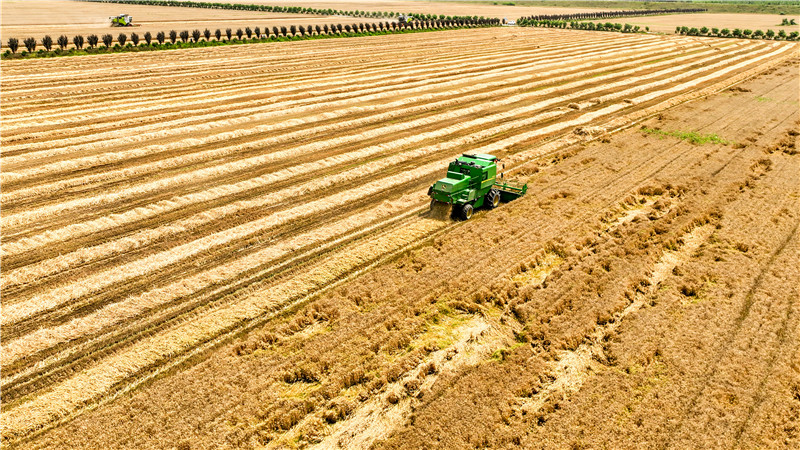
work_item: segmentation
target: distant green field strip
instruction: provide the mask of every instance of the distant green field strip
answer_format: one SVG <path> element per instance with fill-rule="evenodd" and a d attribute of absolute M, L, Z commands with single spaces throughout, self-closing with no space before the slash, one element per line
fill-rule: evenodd
<path fill-rule="evenodd" d="M 667 131 L 646 127 L 642 127 L 641 130 L 646 133 L 655 135 L 661 137 L 669 136 L 688 141 L 694 144 L 700 145 L 708 143 L 721 144 L 729 144 L 730 142 L 720 137 L 716 134 L 703 134 L 693 131 L 688 132 L 678 131 Z"/>

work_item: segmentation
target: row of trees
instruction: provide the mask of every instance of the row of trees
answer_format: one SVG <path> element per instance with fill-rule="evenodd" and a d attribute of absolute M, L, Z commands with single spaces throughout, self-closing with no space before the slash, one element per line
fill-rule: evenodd
<path fill-rule="evenodd" d="M 692 27 L 680 26 L 675 29 L 676 34 L 695 36 L 727 37 L 738 38 L 764 39 L 787 40 L 798 40 L 800 32 L 795 31 L 788 33 L 782 29 L 777 32 L 771 30 L 764 31 L 760 30 L 741 29 L 737 28 L 732 30 L 728 28 L 712 28 L 704 27 L 698 28 Z"/>
<path fill-rule="evenodd" d="M 210 2 L 166 0 L 83 0 L 86 1 L 104 3 L 118 3 L 144 5 L 159 6 L 192 7 L 196 8 L 257 11 L 279 13 L 309 14 L 318 15 L 339 15 L 370 18 L 393 18 L 402 15 L 413 17 L 419 20 L 478 20 L 478 16 L 448 16 L 444 15 L 411 13 L 405 14 L 397 12 L 350 10 L 339 10 L 328 8 L 318 8 L 294 6 L 278 6 L 255 4 L 245 4 Z"/>
<path fill-rule="evenodd" d="M 627 33 L 637 33 L 642 31 L 639 26 L 633 26 L 629 24 L 611 23 L 612 22 L 601 23 L 572 21 L 552 20 L 531 20 L 522 18 L 517 21 L 518 26 L 542 27 L 551 28 L 565 28 L 585 30 L 606 31 L 613 31 Z M 645 31 L 649 31 L 649 27 L 645 27 Z"/>
<path fill-rule="evenodd" d="M 183 43 L 209 43 L 213 41 L 218 43 L 235 41 L 239 42 L 254 41 L 279 38 L 342 35 L 361 35 L 369 33 L 380 33 L 413 30 L 430 30 L 452 28 L 479 27 L 496 26 L 500 24 L 499 19 L 484 19 L 480 20 L 441 20 L 419 21 L 403 24 L 395 22 L 340 24 L 330 24 L 271 27 L 250 27 L 212 31 L 208 29 L 201 31 L 196 29 L 191 32 L 187 30 L 152 33 L 146 32 L 141 36 L 137 33 L 120 33 L 116 38 L 116 48 L 131 48 L 139 46 L 147 46 Z M 115 38 L 110 34 L 99 36 L 93 34 L 85 37 L 78 35 L 70 39 L 63 34 L 55 41 L 62 53 L 72 41 L 75 49 L 81 50 L 85 47 L 91 49 L 98 48 L 101 42 L 106 48 L 111 48 Z M 37 40 L 31 37 L 23 40 L 22 44 L 29 53 L 37 50 Z M 20 45 L 18 38 L 8 38 L 7 46 L 11 54 L 16 54 Z M 50 36 L 44 36 L 41 41 L 45 51 L 51 52 L 54 42 Z"/>
<path fill-rule="evenodd" d="M 674 30 L 676 34 L 695 36 L 726 37 L 760 39 L 788 40 L 793 41 L 798 40 L 800 32 L 794 31 L 788 34 L 783 30 L 776 32 L 772 30 L 765 31 L 744 29 L 712 28 L 705 27 L 699 28 L 679 27 Z M 567 28 L 584 30 L 613 31 L 628 33 L 634 33 L 642 31 L 650 31 L 648 26 L 643 30 L 638 26 L 608 22 L 604 23 L 552 20 L 530 20 L 526 18 L 522 18 L 517 21 L 517 25 L 524 26 L 555 28 Z"/>
<path fill-rule="evenodd" d="M 565 21 L 569 22 L 578 20 L 601 19 L 607 18 L 630 17 L 656 15 L 667 14 L 705 12 L 708 9 L 694 8 L 678 8 L 676 9 L 662 9 L 640 10 L 606 11 L 589 13 L 589 12 L 570 14 L 536 15 L 522 18 L 528 21 Z"/>

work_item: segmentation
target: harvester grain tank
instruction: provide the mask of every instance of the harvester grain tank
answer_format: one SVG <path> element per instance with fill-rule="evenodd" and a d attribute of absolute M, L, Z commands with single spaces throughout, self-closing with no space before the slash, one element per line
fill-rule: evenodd
<path fill-rule="evenodd" d="M 527 184 L 497 179 L 497 168 L 498 158 L 487 154 L 464 154 L 449 164 L 446 176 L 433 184 L 428 190 L 428 194 L 432 199 L 430 207 L 433 212 L 447 210 L 451 214 L 464 220 L 471 218 L 475 209 L 485 206 L 490 209 L 497 207 L 501 201 L 509 201 L 523 196 L 527 191 Z"/>

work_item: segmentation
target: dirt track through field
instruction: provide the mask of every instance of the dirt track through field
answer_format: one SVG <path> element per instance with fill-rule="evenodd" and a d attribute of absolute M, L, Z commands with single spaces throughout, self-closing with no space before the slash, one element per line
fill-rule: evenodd
<path fill-rule="evenodd" d="M 487 152 L 506 158 L 509 169 L 542 159 L 563 145 L 582 139 L 571 133 L 576 127 L 598 125 L 613 128 L 676 103 L 702 89 L 718 89 L 751 72 L 764 70 L 797 52 L 790 44 L 721 40 L 702 45 L 693 39 L 534 30 L 492 29 L 331 41 L 247 46 L 247 53 L 220 47 L 174 52 L 174 60 L 150 54 L 62 59 L 59 67 L 47 60 L 3 62 L 3 247 L 3 394 L 2 437 L 15 441 L 66 421 L 171 368 L 243 329 L 453 225 L 420 215 L 427 205 L 426 189 L 453 157 L 465 152 Z M 423 48 L 435 49 L 422 63 L 418 51 Z M 127 68 L 117 75 L 114 68 L 122 60 Z"/>

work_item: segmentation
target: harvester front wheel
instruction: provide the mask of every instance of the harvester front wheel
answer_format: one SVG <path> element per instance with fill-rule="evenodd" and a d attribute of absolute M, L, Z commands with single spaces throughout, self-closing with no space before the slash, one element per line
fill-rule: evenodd
<path fill-rule="evenodd" d="M 464 204 L 461 208 L 460 212 L 460 216 L 462 220 L 468 220 L 472 217 L 473 213 L 473 208 L 471 204 Z"/>
<path fill-rule="evenodd" d="M 499 205 L 501 197 L 499 191 L 495 189 L 491 189 L 486 195 L 486 204 L 489 209 L 494 209 Z"/>

